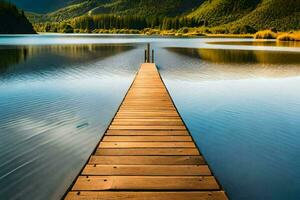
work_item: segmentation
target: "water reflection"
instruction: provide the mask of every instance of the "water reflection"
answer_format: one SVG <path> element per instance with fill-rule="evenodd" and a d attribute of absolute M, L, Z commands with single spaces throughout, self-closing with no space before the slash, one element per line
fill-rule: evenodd
<path fill-rule="evenodd" d="M 28 53 L 28 49 L 26 48 L 12 48 L 1 49 L 0 47 L 0 74 L 3 73 L 4 73 L 8 70 L 9 66 L 23 62 L 26 60 Z"/>
<path fill-rule="evenodd" d="M 239 41 L 221 42 L 209 42 L 209 44 L 224 45 L 238 45 L 255 46 L 267 46 L 284 47 L 300 47 L 300 42 L 289 41 L 285 41 L 265 40 L 256 40 L 254 41 Z"/>
<path fill-rule="evenodd" d="M 57 75 L 61 72 L 66 72 L 70 67 L 74 70 L 84 70 L 84 69 L 88 63 L 92 63 L 109 58 L 110 56 L 114 56 L 134 49 L 137 46 L 123 45 L 49 45 L 47 46 L 20 46 L 0 47 L 0 82 L 5 80 L 23 76 L 27 77 L 31 75 L 35 75 L 41 77 L 46 75 L 48 76 L 52 75 L 53 77 Z M 85 66 L 81 64 L 85 62 Z"/>
<path fill-rule="evenodd" d="M 300 66 L 299 53 L 277 52 L 261 52 L 230 50 L 197 49 L 177 48 L 167 48 L 160 51 L 161 57 L 172 57 L 172 59 L 166 59 L 158 58 L 159 66 L 162 72 L 175 79 L 194 81 L 199 80 L 205 81 L 210 80 L 239 80 L 244 79 L 267 78 L 276 78 L 295 77 L 300 75 Z M 289 57 L 294 60 L 290 63 L 284 63 L 283 61 L 285 57 Z M 259 55 L 269 55 L 265 57 L 259 57 Z M 272 59 L 272 55 L 277 56 L 277 58 Z"/>
<path fill-rule="evenodd" d="M 169 48 L 169 50 L 174 52 L 192 57 L 196 57 L 197 58 L 215 63 L 229 63 L 233 64 L 238 63 L 249 63 L 270 64 L 293 64 L 300 63 L 300 58 L 299 53 L 293 52 L 282 52 L 274 51 L 244 50 L 222 49 L 198 49 L 176 48 Z"/>

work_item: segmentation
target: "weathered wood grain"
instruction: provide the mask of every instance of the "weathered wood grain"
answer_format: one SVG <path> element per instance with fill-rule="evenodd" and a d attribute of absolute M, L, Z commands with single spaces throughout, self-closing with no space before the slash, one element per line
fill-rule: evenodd
<path fill-rule="evenodd" d="M 91 156 L 90 161 L 89 159 L 89 164 L 94 164 L 111 165 L 109 164 L 118 165 L 201 165 L 206 164 L 202 156 Z"/>
<path fill-rule="evenodd" d="M 191 136 L 105 136 L 102 141 L 105 142 L 191 142 L 192 140 Z"/>
<path fill-rule="evenodd" d="M 95 155 L 104 156 L 118 155 L 120 156 L 129 155 L 127 156 L 134 155 L 140 155 L 138 156 L 145 155 L 153 156 L 162 155 L 167 155 L 171 156 L 182 155 L 200 155 L 200 154 L 197 148 L 136 148 L 116 149 L 108 149 L 98 148 L 95 153 Z"/>
<path fill-rule="evenodd" d="M 95 176 L 95 175 L 102 176 L 108 175 L 113 176 L 120 176 L 124 175 L 131 176 L 164 176 L 162 175 L 169 176 L 205 176 L 212 175 L 207 165 L 93 165 L 89 164 L 85 166 L 82 175 Z"/>
<path fill-rule="evenodd" d="M 72 190 L 93 191 L 98 191 L 121 190 L 183 190 L 181 191 L 189 190 L 207 190 L 205 191 L 214 190 L 219 190 L 220 188 L 217 182 L 213 176 L 79 176 L 72 189 Z"/>
<path fill-rule="evenodd" d="M 199 191 L 196 192 L 192 191 L 186 192 L 135 192 L 124 192 L 120 191 L 114 192 L 115 191 L 109 192 L 88 192 L 82 191 L 84 192 L 73 191 L 75 192 L 70 192 L 66 197 L 67 200 L 227 200 L 226 194 L 222 191 L 199 192 Z"/>
<path fill-rule="evenodd" d="M 154 147 L 161 148 L 191 148 L 196 147 L 194 143 L 195 142 L 101 142 L 99 146 L 99 148 L 156 148 Z"/>

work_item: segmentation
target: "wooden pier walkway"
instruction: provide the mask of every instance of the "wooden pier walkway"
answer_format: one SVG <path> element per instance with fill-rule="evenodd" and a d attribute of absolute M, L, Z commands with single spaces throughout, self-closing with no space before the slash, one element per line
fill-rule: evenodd
<path fill-rule="evenodd" d="M 113 200 L 133 200 L 137 199 L 146 200 L 227 200 L 226 195 L 212 174 L 204 159 L 197 148 L 176 109 L 155 65 L 153 64 L 143 64 L 140 69 L 132 85 L 112 122 L 99 145 L 74 183 L 71 189 L 66 195 L 65 199 L 72 200 L 82 199 L 86 200 L 90 199 Z"/>

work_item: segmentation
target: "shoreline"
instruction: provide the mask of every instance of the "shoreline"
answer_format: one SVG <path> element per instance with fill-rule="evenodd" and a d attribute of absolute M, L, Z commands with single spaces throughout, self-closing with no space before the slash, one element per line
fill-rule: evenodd
<path fill-rule="evenodd" d="M 41 36 L 53 36 L 57 35 L 65 37 L 80 36 L 100 36 L 115 37 L 120 36 L 137 37 L 141 37 L 164 38 L 185 39 L 183 38 L 190 39 L 203 38 L 212 39 L 216 38 L 223 39 L 221 38 L 228 39 L 248 39 L 255 42 L 268 42 L 287 43 L 291 43 L 299 45 L 300 41 L 298 40 L 287 40 L 290 38 L 286 36 L 286 40 L 279 39 L 281 35 L 282 36 L 285 36 L 289 34 L 295 34 L 293 33 L 278 32 L 277 34 L 277 38 L 256 38 L 256 34 L 192 34 L 194 33 L 188 34 L 190 33 L 184 34 L 165 34 L 163 33 L 159 34 L 131 33 L 82 33 L 84 32 L 78 33 L 70 33 L 48 32 L 37 32 L 34 34 L 0 34 L 0 38 L 3 37 L 9 37 L 13 36 L 20 37 L 28 37 L 36 35 L 36 36 L 40 35 Z M 299 32 L 294 32 L 297 33 Z"/>
<path fill-rule="evenodd" d="M 164 37 L 185 38 L 237 38 L 246 39 L 246 38 L 250 39 L 254 39 L 258 41 L 261 40 L 271 41 L 274 40 L 280 42 L 300 42 L 299 40 L 292 40 L 291 38 L 287 37 L 285 39 L 285 40 L 280 39 L 280 36 L 285 36 L 289 35 L 291 33 L 283 32 L 278 33 L 276 38 L 256 38 L 256 34 L 215 34 L 195 33 L 188 33 L 184 34 L 170 33 L 164 33 L 166 32 L 150 34 L 148 33 L 105 33 L 85 32 L 64 33 L 54 32 L 37 32 L 38 35 L 47 35 L 45 34 L 53 35 L 57 34 L 64 35 L 106 35 L 111 36 L 116 35 L 139 36 L 143 36 Z M 7 34 L 5 35 L 9 35 L 11 34 Z"/>

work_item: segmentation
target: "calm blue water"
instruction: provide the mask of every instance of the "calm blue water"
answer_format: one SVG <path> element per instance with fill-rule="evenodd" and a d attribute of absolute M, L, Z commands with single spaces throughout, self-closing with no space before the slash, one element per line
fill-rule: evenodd
<path fill-rule="evenodd" d="M 295 45 L 275 45 L 261 46 L 250 45 L 253 40 L 245 39 L 183 39 L 133 36 L 59 35 L 44 35 L 40 36 L 0 36 L 0 199 L 57 199 L 61 197 L 79 172 L 101 137 L 118 107 L 143 59 L 144 42 L 152 42 L 156 53 L 156 60 L 164 80 L 180 112 L 207 160 L 231 199 L 235 200 L 270 199 L 286 199 L 295 200 L 300 199 L 300 70 L 300 49 Z M 206 42 L 225 42 L 229 44 L 210 44 Z M 246 45 L 235 44 L 243 41 Z"/>

